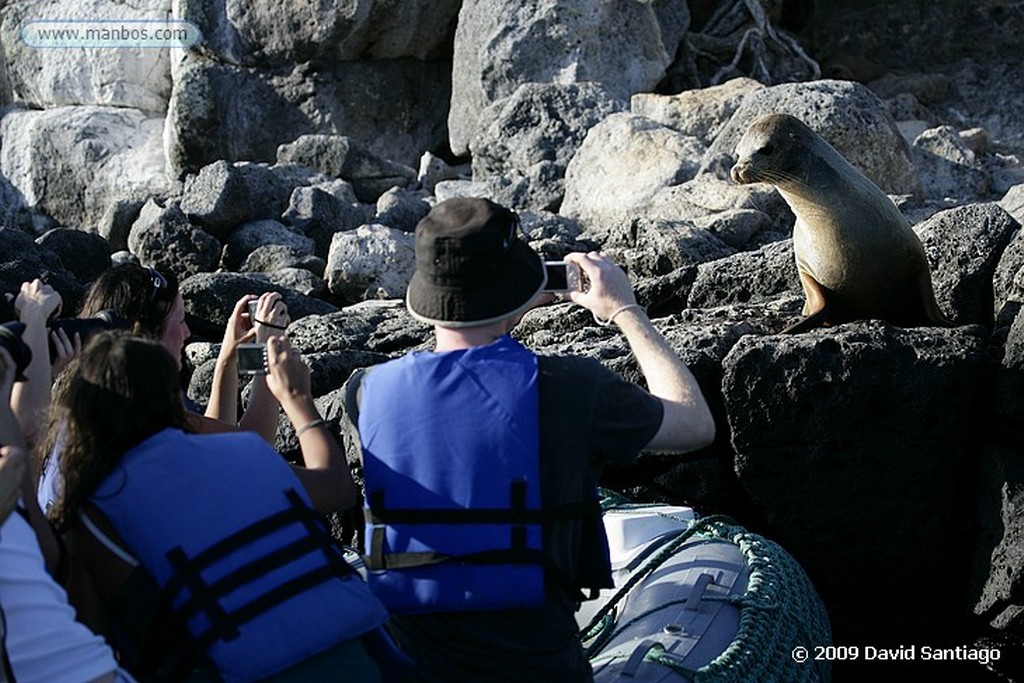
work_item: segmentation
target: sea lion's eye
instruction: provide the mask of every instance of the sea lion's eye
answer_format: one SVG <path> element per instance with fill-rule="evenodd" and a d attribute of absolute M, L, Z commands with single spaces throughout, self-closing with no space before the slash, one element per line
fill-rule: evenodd
<path fill-rule="evenodd" d="M 770 143 L 767 143 L 758 150 L 758 154 L 767 156 L 771 155 L 774 151 L 774 145 Z"/>

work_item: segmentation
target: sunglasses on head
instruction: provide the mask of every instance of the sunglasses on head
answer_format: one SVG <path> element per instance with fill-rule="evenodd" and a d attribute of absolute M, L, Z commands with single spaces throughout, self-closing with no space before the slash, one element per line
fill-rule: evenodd
<path fill-rule="evenodd" d="M 151 267 L 145 267 L 150 277 L 151 283 L 148 297 L 150 302 L 156 301 L 157 299 L 162 298 L 161 293 L 169 289 L 170 285 L 167 279 L 162 273 Z"/>

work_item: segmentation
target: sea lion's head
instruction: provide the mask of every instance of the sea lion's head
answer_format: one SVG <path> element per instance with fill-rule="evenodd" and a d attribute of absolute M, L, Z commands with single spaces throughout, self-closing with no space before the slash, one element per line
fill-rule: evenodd
<path fill-rule="evenodd" d="M 752 122 L 736 147 L 737 161 L 729 173 L 734 182 L 744 184 L 759 182 L 770 183 L 777 186 L 806 182 L 807 161 L 819 139 L 818 135 L 797 118 L 786 114 L 770 114 Z"/>

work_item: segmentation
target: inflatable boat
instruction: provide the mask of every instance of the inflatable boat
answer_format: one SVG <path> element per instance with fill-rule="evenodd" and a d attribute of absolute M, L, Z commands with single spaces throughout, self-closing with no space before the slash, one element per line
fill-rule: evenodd
<path fill-rule="evenodd" d="M 814 650 L 832 643 L 825 607 L 803 570 L 780 546 L 719 516 L 699 517 L 688 507 L 629 504 L 608 491 L 604 503 L 604 523 L 609 541 L 615 588 L 603 591 L 597 600 L 585 602 L 578 613 L 580 636 L 592 664 L 596 683 L 725 683 L 826 683 L 832 676 L 827 662 L 813 660 Z"/>

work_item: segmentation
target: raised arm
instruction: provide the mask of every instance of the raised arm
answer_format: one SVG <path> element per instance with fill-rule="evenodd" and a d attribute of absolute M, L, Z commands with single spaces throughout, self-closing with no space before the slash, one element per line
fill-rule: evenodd
<path fill-rule="evenodd" d="M 295 470 L 307 491 L 316 509 L 324 512 L 347 509 L 358 501 L 358 493 L 342 451 L 315 407 L 310 388 L 310 372 L 298 352 L 282 337 L 272 337 L 267 344 L 267 364 L 269 371 L 266 380 L 269 389 L 277 399 L 296 430 L 305 467 L 296 467 Z"/>
<path fill-rule="evenodd" d="M 52 374 L 51 370 L 47 324 L 48 319 L 61 309 L 61 297 L 51 286 L 38 279 L 23 284 L 14 304 L 19 320 L 26 325 L 21 339 L 31 348 L 32 359 L 25 371 L 26 381 L 17 383 L 13 390 L 11 404 L 27 442 L 34 443 L 46 421 L 45 417 L 50 403 Z"/>
<path fill-rule="evenodd" d="M 616 325 L 622 330 L 648 385 L 648 391 L 663 402 L 664 414 L 661 425 L 644 450 L 686 452 L 707 446 L 714 440 L 715 426 L 710 410 L 693 375 L 637 303 L 630 283 L 625 273 L 609 259 L 596 252 L 587 254 L 577 253 L 566 255 L 565 260 L 579 265 L 591 284 L 586 292 L 573 292 L 569 295 L 574 302 L 589 309 L 600 323 Z"/>
<path fill-rule="evenodd" d="M 244 429 L 258 432 L 272 446 L 275 440 L 280 406 L 278 401 L 270 391 L 263 375 L 255 375 L 248 403 L 239 423 Z M 267 292 L 259 297 L 255 319 L 251 321 L 256 333 L 256 342 L 265 344 L 271 337 L 282 337 L 290 321 L 286 305 L 278 292 Z"/>

